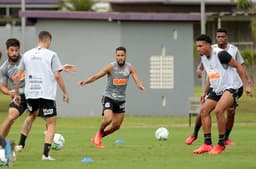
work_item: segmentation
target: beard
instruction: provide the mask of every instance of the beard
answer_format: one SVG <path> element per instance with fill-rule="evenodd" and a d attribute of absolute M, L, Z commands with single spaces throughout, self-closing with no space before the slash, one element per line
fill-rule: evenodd
<path fill-rule="evenodd" d="M 125 61 L 122 62 L 118 61 L 117 62 L 120 67 L 122 67 L 125 63 Z"/>
<path fill-rule="evenodd" d="M 9 57 L 9 59 L 10 61 L 15 63 L 16 62 L 19 60 L 20 56 L 12 56 L 14 57 Z"/>

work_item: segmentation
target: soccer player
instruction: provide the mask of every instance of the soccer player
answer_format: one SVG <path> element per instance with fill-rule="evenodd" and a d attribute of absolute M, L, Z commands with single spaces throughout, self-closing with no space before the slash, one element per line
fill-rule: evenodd
<path fill-rule="evenodd" d="M 69 96 L 66 89 L 63 79 L 60 73 L 62 66 L 58 56 L 53 50 L 49 50 L 52 40 L 51 34 L 47 31 L 41 31 L 38 36 L 38 46 L 25 52 L 23 56 L 20 64 L 18 68 L 15 92 L 16 94 L 14 100 L 15 104 L 20 104 L 20 99 L 18 87 L 20 86 L 19 81 L 21 78 L 22 72 L 26 71 L 25 80 L 25 95 L 28 106 L 28 111 L 31 113 L 38 113 L 40 117 L 44 118 L 46 123 L 46 127 L 47 131 L 45 135 L 43 153 L 41 160 L 56 160 L 49 155 L 50 148 L 54 137 L 56 126 L 56 120 L 57 112 L 55 99 L 56 101 L 57 84 L 58 84 L 63 94 L 63 98 L 64 102 L 69 102 Z"/>
<path fill-rule="evenodd" d="M 79 81 L 79 86 L 83 86 L 89 83 L 91 83 L 104 76 L 107 75 L 107 85 L 102 97 L 103 113 L 102 111 L 103 118 L 99 130 L 96 134 L 92 139 L 92 141 L 99 149 L 104 147 L 102 143 L 102 138 L 114 132 L 119 129 L 123 121 L 125 113 L 126 90 L 128 83 L 129 75 L 131 74 L 137 86 L 140 90 L 145 92 L 146 90 L 138 76 L 135 67 L 131 64 L 126 61 L 126 47 L 117 47 L 116 50 L 116 61 L 111 63 L 107 65 L 103 68 L 97 73 L 91 76 L 85 80 Z"/>
<path fill-rule="evenodd" d="M 6 52 L 8 59 L 1 65 L 0 70 L 0 88 L 3 94 L 8 95 L 12 98 L 14 97 L 15 93 L 15 86 L 14 81 L 16 72 L 21 59 L 20 50 L 20 41 L 14 38 L 9 38 L 6 42 Z M 2 123 L 1 126 L 0 131 L 0 135 L 6 138 L 8 134 L 11 127 L 17 118 L 21 116 L 25 111 L 27 108 L 27 103 L 25 99 L 24 88 L 25 86 L 24 73 L 22 78 L 21 78 L 19 91 L 21 98 L 21 105 L 16 105 L 12 100 L 9 106 L 8 115 Z M 16 151 L 21 151 L 25 146 L 25 142 L 31 128 L 33 122 L 36 117 L 36 113 L 29 113 L 24 122 L 21 133 L 20 138 L 19 144 L 15 147 Z M 74 65 L 67 64 L 63 65 L 63 70 L 67 72 L 72 72 L 76 71 L 76 66 Z"/>
<path fill-rule="evenodd" d="M 235 102 L 238 95 L 238 90 L 242 84 L 245 90 L 246 94 L 251 95 L 251 88 L 248 82 L 246 77 L 246 73 L 243 67 L 226 51 L 217 50 L 211 47 L 211 40 L 209 36 L 205 35 L 200 35 L 196 40 L 196 48 L 198 52 L 201 56 L 201 61 L 207 74 L 208 79 L 207 84 L 204 91 L 201 96 L 201 101 L 203 104 L 200 110 L 200 114 L 204 133 L 204 143 L 197 149 L 193 151 L 195 154 L 199 154 L 207 152 L 210 154 L 218 154 L 225 150 L 225 120 L 224 111 L 231 106 Z M 212 111 L 216 113 L 218 128 L 219 137 L 218 144 L 213 148 L 211 137 L 211 118 L 210 114 Z M 209 94 L 206 96 L 207 92 Z"/>
<path fill-rule="evenodd" d="M 212 45 L 212 48 L 219 50 L 224 50 L 230 53 L 232 57 L 236 60 L 242 65 L 246 72 L 247 72 L 246 67 L 244 63 L 244 60 L 239 51 L 238 48 L 228 42 L 228 37 L 227 32 L 225 29 L 221 28 L 217 30 L 216 36 L 216 40 L 217 44 Z M 228 107 L 227 112 L 226 128 L 225 135 L 225 145 L 234 145 L 234 144 L 229 137 L 230 134 L 233 127 L 235 116 L 235 111 L 238 104 L 234 104 L 236 105 L 232 105 L 229 109 Z M 200 114 L 199 114 L 196 119 L 193 134 L 188 137 L 185 142 L 187 145 L 191 145 L 197 138 L 198 137 L 198 133 L 201 127 L 201 119 Z M 202 63 L 198 64 L 197 75 L 200 79 L 202 76 L 203 71 L 204 71 Z M 243 86 L 239 87 L 239 92 L 238 97 L 241 97 L 243 92 Z M 247 79 L 249 79 L 248 75 L 247 74 Z"/>

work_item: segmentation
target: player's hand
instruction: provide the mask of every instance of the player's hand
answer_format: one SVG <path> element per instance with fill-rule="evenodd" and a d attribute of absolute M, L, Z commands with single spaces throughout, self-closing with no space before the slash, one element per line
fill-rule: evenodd
<path fill-rule="evenodd" d="M 69 103 L 69 99 L 70 99 L 68 94 L 63 94 L 63 101 L 67 103 Z"/>
<path fill-rule="evenodd" d="M 142 92 L 146 92 L 146 88 L 142 85 L 138 86 L 138 87 Z"/>
<path fill-rule="evenodd" d="M 245 91 L 248 96 L 252 96 L 253 94 L 252 93 L 252 89 L 250 85 L 246 85 L 248 86 L 245 86 Z"/>
<path fill-rule="evenodd" d="M 21 97 L 19 95 L 15 95 L 13 99 L 12 100 L 13 103 L 17 105 L 20 105 L 21 101 Z"/>
<path fill-rule="evenodd" d="M 199 69 L 197 69 L 196 74 L 198 78 L 202 78 L 203 74 L 203 71 Z"/>
<path fill-rule="evenodd" d="M 202 105 L 205 101 L 206 94 L 207 93 L 203 92 L 200 97 L 200 101 Z"/>
<path fill-rule="evenodd" d="M 64 71 L 69 73 L 73 73 L 77 71 L 78 69 L 76 65 L 69 64 L 65 64 L 62 66 Z"/>
<path fill-rule="evenodd" d="M 86 84 L 85 81 L 80 81 L 79 80 L 78 85 L 82 87 Z"/>
<path fill-rule="evenodd" d="M 13 90 L 9 90 L 8 92 L 8 96 L 9 94 L 13 99 L 15 97 L 16 93 L 14 89 Z"/>

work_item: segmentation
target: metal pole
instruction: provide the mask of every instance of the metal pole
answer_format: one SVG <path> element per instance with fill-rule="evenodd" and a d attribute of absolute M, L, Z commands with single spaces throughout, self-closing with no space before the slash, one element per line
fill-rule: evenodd
<path fill-rule="evenodd" d="M 205 22 L 206 24 L 205 13 L 205 0 L 201 0 L 201 6 L 200 4 L 201 12 L 201 34 L 205 34 L 206 33 L 205 24 L 206 26 Z M 205 73 L 203 72 L 201 79 L 201 84 L 202 90 L 204 89 L 206 81 Z"/>
<path fill-rule="evenodd" d="M 22 33 L 21 42 L 21 46 L 23 46 L 21 49 L 22 53 L 23 53 L 25 45 L 25 36 L 26 22 L 26 18 L 27 17 L 23 16 L 21 18 L 21 27 Z M 26 6 L 26 2 L 25 1 L 27 0 L 21 0 L 21 11 L 24 12 L 25 12 L 26 7 L 24 6 Z"/>
<path fill-rule="evenodd" d="M 200 4 L 201 8 L 201 34 L 205 34 L 206 33 L 205 26 L 206 21 L 205 20 L 205 0 L 201 0 L 201 6 Z"/>

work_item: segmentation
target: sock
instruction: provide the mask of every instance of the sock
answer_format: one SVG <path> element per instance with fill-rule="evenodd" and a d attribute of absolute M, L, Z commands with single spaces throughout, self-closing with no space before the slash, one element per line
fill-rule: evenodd
<path fill-rule="evenodd" d="M 228 140 L 231 130 L 230 129 L 226 129 L 225 134 L 225 140 Z"/>
<path fill-rule="evenodd" d="M 196 124 L 194 129 L 194 133 L 193 134 L 195 137 L 196 139 L 198 137 L 198 133 L 201 127 L 201 124 Z"/>
<path fill-rule="evenodd" d="M 219 135 L 219 139 L 218 144 L 222 146 L 225 146 L 225 136 L 226 135 L 223 134 Z"/>
<path fill-rule="evenodd" d="M 106 136 L 105 135 L 104 129 L 100 129 L 100 131 L 99 131 L 102 137 Z"/>
<path fill-rule="evenodd" d="M 208 145 L 211 145 L 212 143 L 211 137 L 211 133 L 206 133 L 208 134 L 204 134 L 204 143 Z"/>
<path fill-rule="evenodd" d="M 50 150 L 51 144 L 45 143 L 44 145 L 44 149 L 43 153 L 47 158 Z"/>
<path fill-rule="evenodd" d="M 21 133 L 19 143 L 18 145 L 22 145 L 24 149 L 25 146 L 25 143 L 27 136 L 25 136 L 25 135 Z"/>

